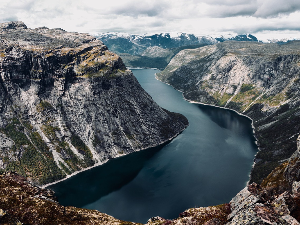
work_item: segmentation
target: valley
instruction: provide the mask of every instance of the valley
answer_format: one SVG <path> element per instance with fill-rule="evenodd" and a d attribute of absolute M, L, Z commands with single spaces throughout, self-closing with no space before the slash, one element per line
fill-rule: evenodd
<path fill-rule="evenodd" d="M 192 207 L 180 213 L 178 218 L 150 217 L 147 223 L 155 225 L 170 224 L 300 224 L 300 181 L 299 106 L 300 46 L 299 41 L 266 44 L 257 42 L 253 37 L 247 36 L 252 41 L 216 40 L 200 43 L 198 38 L 191 49 L 183 45 L 168 48 L 163 45 L 144 45 L 137 54 L 132 52 L 125 64 L 118 55 L 110 51 L 103 42 L 90 35 L 43 27 L 30 29 L 22 22 L 1 23 L 0 64 L 0 180 L 0 222 L 7 221 L 13 224 L 46 224 L 54 220 L 59 224 L 138 224 L 117 219 L 98 211 L 60 205 L 52 191 L 41 187 L 70 177 L 80 172 L 111 162 L 126 159 L 154 147 L 176 143 L 187 133 L 190 117 L 183 114 L 191 106 L 202 112 L 205 119 L 200 124 L 211 122 L 205 130 L 200 132 L 207 139 L 220 131 L 209 131 L 215 126 L 226 132 L 225 139 L 219 138 L 211 143 L 219 151 L 227 144 L 236 143 L 241 147 L 246 141 L 236 141 L 226 129 L 231 127 L 239 135 L 244 132 L 226 122 L 227 110 L 209 108 L 201 103 L 231 109 L 252 119 L 259 152 L 255 156 L 249 182 L 246 176 L 243 184 L 222 200 L 222 196 L 215 202 L 216 206 Z M 142 87 L 131 71 L 125 67 L 132 65 L 144 68 L 150 61 L 154 62 L 151 67 L 166 68 L 155 77 L 182 92 L 184 98 L 195 104 L 185 102 L 180 114 L 168 108 L 164 109 L 155 102 L 162 98 L 157 91 L 158 100 L 152 98 Z M 242 170 L 236 168 L 228 171 L 228 177 L 220 175 L 207 190 L 203 190 L 204 195 L 215 186 L 228 182 L 230 176 Z M 142 165 L 137 165 L 126 184 L 143 173 Z M 239 151 L 247 155 L 250 151 L 237 148 L 228 159 L 234 160 Z M 205 163 L 215 162 L 213 156 L 198 164 L 206 168 Z M 225 171 L 224 166 L 216 170 L 211 169 L 212 175 Z M 195 162 L 184 164 L 183 169 L 195 167 Z M 134 65 L 129 61 L 134 53 L 137 60 Z M 219 159 L 213 166 L 228 162 Z M 219 155 L 226 153 L 235 148 L 229 145 L 228 149 Z M 113 190 L 123 190 L 118 183 Z M 248 156 L 248 164 L 252 165 L 252 156 Z M 194 152 L 191 157 L 203 159 Z M 95 200 L 90 200 L 82 205 L 90 205 Z M 229 116 L 228 121 L 234 121 L 235 116 Z M 139 51 L 135 42 L 131 47 Z M 158 34 L 149 40 L 159 39 Z M 173 196 L 184 191 L 174 191 Z M 183 177 L 190 173 L 183 170 Z M 191 197 L 196 198 L 198 190 Z M 186 142 L 183 147 L 190 148 Z M 231 111 L 229 115 L 238 115 Z M 172 153 L 166 157 L 172 159 Z M 118 199 L 120 195 L 110 198 Z M 176 201 L 173 205 L 181 205 Z"/>

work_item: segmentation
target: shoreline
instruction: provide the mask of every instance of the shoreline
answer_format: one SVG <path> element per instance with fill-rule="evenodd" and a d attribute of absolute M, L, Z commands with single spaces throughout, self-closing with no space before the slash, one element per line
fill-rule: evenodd
<path fill-rule="evenodd" d="M 75 172 L 69 175 L 68 175 L 64 178 L 47 184 L 41 185 L 36 185 L 43 189 L 61 182 L 66 180 L 78 174 L 102 165 L 108 162 L 110 159 L 105 160 L 107 161 L 99 162 L 90 167 L 83 168 L 82 170 L 75 171 Z M 177 133 L 173 136 L 166 140 L 156 145 L 154 145 L 147 147 L 135 150 L 135 151 L 127 154 L 115 155 L 117 156 L 110 158 L 112 159 L 116 159 L 120 157 L 123 157 L 132 153 L 133 153 L 156 147 L 158 147 L 169 142 L 170 142 L 182 133 L 189 125 L 189 124 L 183 128 L 181 131 Z"/>
<path fill-rule="evenodd" d="M 178 90 L 175 88 L 170 84 L 166 82 L 164 82 L 158 79 L 157 74 L 156 72 L 155 74 L 155 79 L 161 82 L 170 86 L 174 89 L 178 91 L 182 94 L 183 99 L 188 102 L 194 104 L 203 105 L 220 108 L 223 109 L 232 111 L 236 113 L 241 116 L 245 117 L 251 120 L 251 125 L 253 133 L 253 136 L 255 140 L 255 144 L 256 144 L 258 150 L 253 159 L 252 170 L 257 162 L 255 162 L 256 156 L 260 150 L 258 146 L 258 141 L 255 135 L 255 128 L 254 123 L 252 118 L 237 111 L 236 110 L 224 107 L 210 104 L 198 102 L 186 99 L 183 94 L 183 92 L 184 91 Z M 251 177 L 251 171 L 249 175 L 249 180 L 248 180 L 246 185 L 248 185 Z"/>

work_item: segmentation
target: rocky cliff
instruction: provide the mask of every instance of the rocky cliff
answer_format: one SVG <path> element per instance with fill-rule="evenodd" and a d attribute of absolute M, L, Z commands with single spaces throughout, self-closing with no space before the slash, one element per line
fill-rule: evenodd
<path fill-rule="evenodd" d="M 0 170 L 5 171 L 15 171 L 38 184 L 44 184 L 55 181 L 88 167 L 101 164 L 112 158 L 161 144 L 171 139 L 184 130 L 189 122 L 182 116 L 160 108 L 141 87 L 133 75 L 131 71 L 127 70 L 120 57 L 109 51 L 102 42 L 87 34 L 72 33 L 59 29 L 50 29 L 43 27 L 29 30 L 23 22 L 8 22 L 0 25 L 0 103 Z"/>
<path fill-rule="evenodd" d="M 300 65 L 300 41 L 289 42 L 284 44 L 267 44 L 251 42 L 239 42 L 229 41 L 192 50 L 183 50 L 173 58 L 167 68 L 156 76 L 162 81 L 170 84 L 177 89 L 183 92 L 185 98 L 192 101 L 215 105 L 233 109 L 252 118 L 259 149 L 251 175 L 251 182 L 260 183 L 272 170 L 290 157 L 296 149 L 296 140 L 299 134 L 300 122 L 300 101 L 299 97 Z"/>

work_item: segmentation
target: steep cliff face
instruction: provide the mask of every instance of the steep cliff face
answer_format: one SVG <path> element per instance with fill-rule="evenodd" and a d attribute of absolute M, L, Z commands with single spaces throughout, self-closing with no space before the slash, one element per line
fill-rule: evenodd
<path fill-rule="evenodd" d="M 1 23 L 0 64 L 0 166 L 1 170 L 14 170 L 39 184 L 45 184 L 63 178 L 67 175 L 94 165 L 104 163 L 109 159 L 164 143 L 183 131 L 188 124 L 187 119 L 178 114 L 169 112 L 159 107 L 140 86 L 131 71 L 127 70 L 120 57 L 109 51 L 102 42 L 87 34 L 70 33 L 60 29 L 49 29 L 44 27 L 35 29 L 29 29 L 21 22 Z"/>
<path fill-rule="evenodd" d="M 242 113 L 252 118 L 255 126 L 255 135 L 258 141 L 259 151 L 256 157 L 254 167 L 251 174 L 251 181 L 259 183 L 277 166 L 284 160 L 290 157 L 296 148 L 296 139 L 299 133 L 300 123 L 299 93 L 300 67 L 300 42 L 295 41 L 284 44 L 268 44 L 249 42 L 234 42 L 230 41 L 200 48 L 192 50 L 183 50 L 174 57 L 164 71 L 157 75 L 158 79 L 171 85 L 183 92 L 184 97 L 189 100 L 204 103 L 226 107 Z"/>

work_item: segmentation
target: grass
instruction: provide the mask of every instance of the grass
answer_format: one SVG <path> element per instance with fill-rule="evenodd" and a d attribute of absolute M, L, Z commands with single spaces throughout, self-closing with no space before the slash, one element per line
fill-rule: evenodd
<path fill-rule="evenodd" d="M 279 105 L 287 99 L 287 94 L 286 94 L 282 92 L 280 93 L 279 93 L 275 95 L 268 95 L 264 94 L 261 99 L 258 100 L 259 103 L 263 103 L 267 104 L 271 106 L 277 106 Z"/>
<path fill-rule="evenodd" d="M 76 147 L 81 154 L 84 155 L 85 161 L 85 162 L 87 165 L 88 166 L 94 165 L 93 156 L 90 150 L 86 145 L 80 138 L 80 137 L 75 134 L 72 134 L 71 138 L 71 142 L 74 147 Z"/>
<path fill-rule="evenodd" d="M 61 130 L 57 127 L 54 127 L 50 125 L 42 125 L 42 127 L 41 128 L 44 133 L 50 140 L 55 141 L 53 140 L 58 141 L 58 137 L 57 139 L 56 134 L 55 132 Z"/>
<path fill-rule="evenodd" d="M 225 105 L 227 102 L 233 95 L 225 93 L 221 96 L 222 95 L 217 92 L 216 91 L 213 95 L 213 96 L 217 102 L 218 105 L 221 106 L 225 106 Z"/>
<path fill-rule="evenodd" d="M 254 89 L 254 85 L 250 84 L 244 84 L 246 83 L 242 84 L 240 91 L 242 93 L 246 92 L 250 90 Z"/>
<path fill-rule="evenodd" d="M 49 102 L 45 101 L 41 101 L 37 106 L 37 110 L 38 112 L 42 112 L 47 110 L 51 110 L 55 109 L 53 107 Z"/>

